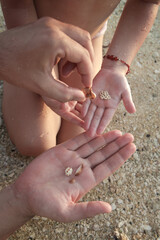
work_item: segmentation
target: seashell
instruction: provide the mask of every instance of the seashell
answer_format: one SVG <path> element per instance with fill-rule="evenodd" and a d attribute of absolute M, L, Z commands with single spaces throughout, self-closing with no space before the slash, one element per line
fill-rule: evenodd
<path fill-rule="evenodd" d="M 108 92 L 109 91 L 106 91 L 102 90 L 102 92 L 101 90 L 99 94 L 100 98 L 100 99 L 104 100 L 108 100 L 112 98 L 111 97 Z"/>
<path fill-rule="evenodd" d="M 87 99 L 88 98 L 92 99 L 96 98 L 96 94 L 92 91 L 92 88 L 84 88 L 83 91 Z"/>
<path fill-rule="evenodd" d="M 73 184 L 75 181 L 75 179 L 73 178 L 69 180 L 69 183 Z"/>
<path fill-rule="evenodd" d="M 67 167 L 65 170 L 65 174 L 66 176 L 70 176 L 72 174 L 73 170 L 71 167 Z"/>
<path fill-rule="evenodd" d="M 81 173 L 84 166 L 83 165 L 82 163 L 78 168 L 75 173 L 75 176 L 81 175 L 79 174 Z"/>

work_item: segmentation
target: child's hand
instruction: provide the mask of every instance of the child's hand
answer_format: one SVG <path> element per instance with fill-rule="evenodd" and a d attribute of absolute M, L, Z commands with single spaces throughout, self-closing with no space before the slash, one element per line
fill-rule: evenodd
<path fill-rule="evenodd" d="M 104 179 L 114 173 L 135 151 L 135 146 L 132 142 L 134 137 L 130 134 L 122 135 L 120 131 L 116 130 L 95 138 L 90 137 L 85 133 L 80 134 L 74 138 L 63 143 L 55 147 L 44 153 L 32 161 L 15 183 L 14 186 L 16 198 L 19 203 L 18 207 L 22 207 L 20 212 L 24 214 L 24 216 L 33 217 L 34 215 L 38 215 L 62 222 L 70 222 L 79 220 L 85 218 L 92 217 L 98 214 L 107 213 L 111 211 L 111 207 L 108 203 L 100 201 L 81 202 L 77 203 L 86 193 L 98 184 Z M 69 166 L 73 171 L 70 176 L 65 175 L 65 171 Z M 75 177 L 76 170 L 81 166 L 82 168 Z"/>
<path fill-rule="evenodd" d="M 119 103 L 122 99 L 125 107 L 128 112 L 130 113 L 134 113 L 135 111 L 135 107 L 133 102 L 132 99 L 130 88 L 126 78 L 123 73 L 119 71 L 108 69 L 102 68 L 93 81 L 93 85 L 92 90 L 96 93 L 97 97 L 93 100 L 91 101 L 88 99 L 84 102 L 82 112 L 82 118 L 83 116 L 85 122 L 84 125 L 84 129 L 87 130 L 90 135 L 93 136 L 96 134 L 102 134 L 105 129 L 106 126 L 108 125 L 112 118 L 117 108 Z M 112 99 L 107 100 L 101 99 L 100 98 L 99 94 L 101 90 L 107 91 Z"/>
<path fill-rule="evenodd" d="M 64 119 L 80 126 L 83 126 L 81 125 L 85 122 L 81 119 L 81 112 L 82 104 L 75 101 L 71 101 L 64 103 L 62 103 L 58 101 L 45 97 L 43 97 L 44 102 L 56 113 Z"/>

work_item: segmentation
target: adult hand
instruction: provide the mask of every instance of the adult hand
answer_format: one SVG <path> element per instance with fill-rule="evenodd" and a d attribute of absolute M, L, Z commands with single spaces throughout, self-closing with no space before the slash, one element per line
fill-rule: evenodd
<path fill-rule="evenodd" d="M 36 21 L 36 22 L 22 27 L 18 27 L 1 33 L 0 38 L 0 56 L 0 77 L 13 84 L 30 90 L 41 95 L 63 102 L 74 100 L 80 101 L 85 99 L 84 94 L 78 89 L 71 88 L 60 81 L 53 78 L 52 74 L 51 74 L 53 66 L 62 58 L 66 60 L 67 62 L 62 71 L 66 75 L 68 74 L 76 67 L 81 76 L 82 82 L 86 87 L 91 86 L 92 76 L 92 72 L 93 49 L 89 33 L 79 28 L 72 25 L 66 24 L 51 18 L 47 17 Z"/>
<path fill-rule="evenodd" d="M 23 206 L 22 212 L 30 217 L 36 215 L 43 216 L 61 222 L 70 222 L 97 215 L 103 213 L 107 213 L 111 211 L 111 207 L 108 203 L 99 201 L 77 203 L 86 193 L 98 184 L 104 179 L 114 173 L 135 151 L 135 146 L 132 142 L 134 137 L 130 134 L 126 134 L 122 136 L 120 131 L 116 130 L 95 138 L 88 137 L 87 133 L 83 133 L 74 138 L 63 143 L 55 147 L 44 153 L 32 161 L 15 183 L 14 188 L 15 194 L 19 200 L 19 207 Z M 69 176 L 65 176 L 65 169 L 69 167 L 73 168 L 73 173 Z M 82 170 L 78 176 L 75 176 L 76 170 L 83 165 Z"/>
<path fill-rule="evenodd" d="M 112 118 L 117 108 L 119 103 L 122 99 L 125 107 L 126 109 L 129 113 L 133 113 L 135 112 L 135 108 L 134 104 L 132 100 L 131 91 L 128 83 L 124 73 L 121 71 L 114 69 L 110 69 L 102 68 L 93 81 L 93 85 L 92 90 L 96 93 L 97 97 L 93 100 L 88 99 L 84 102 L 82 110 L 82 116 L 84 119 L 84 129 L 87 130 L 89 135 L 93 136 L 96 134 L 102 134 L 106 127 L 108 125 Z M 102 100 L 99 96 L 99 94 L 101 90 L 106 90 L 109 94 L 111 98 L 112 99 Z"/>

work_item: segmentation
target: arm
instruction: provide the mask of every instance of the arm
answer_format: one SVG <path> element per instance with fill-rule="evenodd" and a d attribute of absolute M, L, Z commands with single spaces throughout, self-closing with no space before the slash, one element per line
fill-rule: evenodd
<path fill-rule="evenodd" d="M 17 229 L 24 224 L 35 215 L 46 217 L 59 222 L 68 222 L 77 221 L 81 219 L 94 216 L 98 214 L 107 213 L 111 211 L 111 207 L 108 203 L 97 201 L 77 203 L 86 193 L 119 168 L 135 151 L 135 146 L 133 143 L 133 136 L 130 134 L 126 134 L 122 136 L 121 132 L 116 130 L 105 134 L 96 138 L 89 138 L 86 133 L 80 135 L 57 146 L 42 154 L 31 162 L 25 170 L 13 184 L 0 192 L 0 239 L 4 240 Z M 73 172 L 70 177 L 65 175 L 65 169 L 68 167 L 72 167 Z M 79 166 L 83 166 L 79 175 L 76 176 L 76 172 Z"/>
<path fill-rule="evenodd" d="M 158 0 L 142 1 L 144 0 L 128 0 L 126 4 L 109 48 L 107 53 L 105 57 L 103 61 L 102 68 L 93 81 L 93 90 L 96 94 L 97 98 L 91 101 L 86 101 L 83 107 L 82 114 L 85 119 L 84 128 L 89 131 L 92 136 L 97 133 L 98 134 L 102 134 L 102 133 L 111 120 L 117 108 L 119 103 L 122 98 L 126 110 L 130 113 L 134 113 L 136 110 L 133 102 L 130 88 L 126 77 L 125 76 L 128 68 L 125 64 L 120 61 L 112 61 L 106 57 L 108 55 L 113 55 L 130 65 L 132 61 L 148 34 L 152 26 L 156 16 L 158 10 L 159 2 Z M 109 100 L 100 100 L 99 94 L 101 90 L 106 90 L 112 98 Z"/>
<path fill-rule="evenodd" d="M 107 53 L 106 55 L 114 55 L 123 60 L 130 65 L 131 63 L 148 34 L 153 24 L 158 11 L 159 1 L 149 0 L 128 0 L 126 4 L 121 17 L 115 33 Z M 126 74 L 127 68 L 125 65 L 120 62 L 113 62 L 105 58 L 103 62 L 103 68 L 112 67 L 120 67 Z"/>
<path fill-rule="evenodd" d="M 26 210 L 25 205 L 25 200 L 24 203 L 22 203 L 15 194 L 14 185 L 11 185 L 1 190 L 0 195 L 0 239 L 3 240 L 4 240 L 9 237 L 10 233 L 11 234 L 24 224 L 30 219 L 31 219 L 31 216 L 28 216 L 28 213 L 24 211 Z"/>

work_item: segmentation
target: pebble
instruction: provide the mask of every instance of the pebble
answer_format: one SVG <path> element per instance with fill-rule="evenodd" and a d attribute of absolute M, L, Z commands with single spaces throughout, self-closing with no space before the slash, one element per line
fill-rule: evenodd
<path fill-rule="evenodd" d="M 154 141 L 154 145 L 155 147 L 159 147 L 159 143 L 157 139 L 156 138 L 152 141 Z"/>
<path fill-rule="evenodd" d="M 157 52 L 153 52 L 152 56 L 155 57 L 159 58 L 159 53 Z"/>
<path fill-rule="evenodd" d="M 112 203 L 111 205 L 113 211 L 114 209 L 115 211 L 116 207 L 115 203 Z"/>
<path fill-rule="evenodd" d="M 93 229 L 95 230 L 93 231 L 98 231 L 100 229 L 98 224 L 94 224 Z"/>
<path fill-rule="evenodd" d="M 85 228 L 84 226 L 83 233 L 87 233 L 88 230 L 86 226 Z"/>
<path fill-rule="evenodd" d="M 118 223 L 118 227 L 120 228 L 124 225 L 125 221 L 122 221 Z"/>
<path fill-rule="evenodd" d="M 133 156 L 136 160 L 139 160 L 139 155 L 136 151 Z"/>
<path fill-rule="evenodd" d="M 106 224 L 108 228 L 110 226 L 110 222 L 108 222 Z"/>
<path fill-rule="evenodd" d="M 151 229 L 151 226 L 147 225 L 142 225 L 142 229 L 146 230 L 147 231 L 151 231 L 152 227 Z"/>
<path fill-rule="evenodd" d="M 119 204 L 123 204 L 123 200 L 122 199 L 118 199 L 117 201 Z"/>
<path fill-rule="evenodd" d="M 136 64 L 139 68 L 142 68 L 142 64 L 141 63 L 137 61 Z"/>
<path fill-rule="evenodd" d="M 35 235 L 34 231 L 31 235 L 30 233 L 30 238 L 34 239 L 36 235 Z"/>
<path fill-rule="evenodd" d="M 156 74 L 159 74 L 160 72 L 160 70 L 156 70 L 158 69 L 154 70 L 155 75 Z"/>

